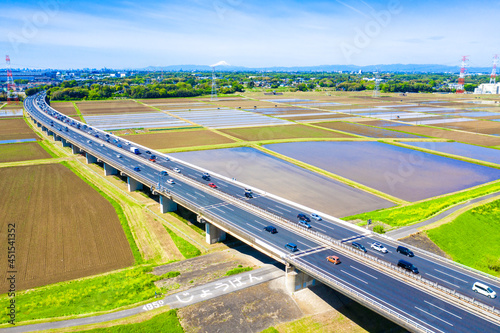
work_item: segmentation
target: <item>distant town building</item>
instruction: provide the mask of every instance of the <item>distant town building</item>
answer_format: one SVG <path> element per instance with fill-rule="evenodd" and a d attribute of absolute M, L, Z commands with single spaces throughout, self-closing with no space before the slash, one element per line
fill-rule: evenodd
<path fill-rule="evenodd" d="M 474 93 L 475 94 L 500 94 L 500 83 L 483 83 L 485 84 L 480 84 L 479 87 L 475 88 Z"/>

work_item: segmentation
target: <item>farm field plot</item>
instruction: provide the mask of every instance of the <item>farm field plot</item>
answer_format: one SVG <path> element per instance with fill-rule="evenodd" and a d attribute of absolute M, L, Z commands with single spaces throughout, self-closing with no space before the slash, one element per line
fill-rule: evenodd
<path fill-rule="evenodd" d="M 77 102 L 76 104 L 79 109 L 84 116 L 89 115 L 120 114 L 127 113 L 140 113 L 155 112 L 155 110 L 147 106 L 145 106 L 134 101 L 126 100 L 122 101 L 107 101 L 85 102 Z"/>
<path fill-rule="evenodd" d="M 462 112 L 455 112 L 450 115 L 464 117 L 483 118 L 496 117 L 500 116 L 500 112 L 477 111 L 473 111 L 469 110 L 470 111 Z"/>
<path fill-rule="evenodd" d="M 67 280 L 105 272 L 132 265 L 134 261 L 131 250 L 114 208 L 109 202 L 91 187 L 65 167 L 59 164 L 0 168 L 0 212 L 1 238 L 5 240 L 8 223 L 16 223 L 16 248 L 17 290 L 21 290 Z M 7 291 L 6 271 L 1 270 L 0 293 Z M 7 247 L 1 247 L 0 254 L 6 257 Z"/>
<path fill-rule="evenodd" d="M 200 109 L 205 109 L 208 107 L 213 107 L 213 105 L 210 105 L 206 103 L 200 103 L 180 104 L 175 104 L 171 103 L 173 104 L 163 104 L 153 105 L 157 108 L 167 111 L 186 111 Z"/>
<path fill-rule="evenodd" d="M 246 141 L 257 141 L 281 139 L 304 138 L 352 138 L 355 137 L 347 134 L 338 133 L 298 124 L 293 125 L 279 126 L 253 127 L 242 128 L 224 129 L 220 131 L 222 132 Z"/>
<path fill-rule="evenodd" d="M 236 109 L 239 108 L 243 109 L 252 108 L 255 106 L 258 108 L 265 108 L 274 107 L 275 103 L 268 102 L 264 101 L 260 101 L 244 99 L 242 100 L 220 101 L 215 102 L 211 102 L 214 106 L 221 107 L 227 107 Z"/>
<path fill-rule="evenodd" d="M 334 122 L 328 122 L 314 123 L 318 126 L 332 129 L 350 133 L 368 137 L 379 138 L 420 138 L 421 136 L 388 130 L 380 128 L 371 127 L 356 123 L 352 123 L 336 121 Z"/>
<path fill-rule="evenodd" d="M 436 151 L 459 156 L 467 157 L 473 159 L 499 164 L 500 166 L 500 150 L 491 148 L 482 147 L 455 142 L 405 142 L 405 144 L 419 148 L 423 148 Z"/>
<path fill-rule="evenodd" d="M 53 108 L 65 115 L 70 116 L 77 115 L 77 112 L 75 108 L 74 107 L 73 103 L 69 102 L 53 102 L 51 105 Z"/>
<path fill-rule="evenodd" d="M 461 190 L 489 182 L 500 178 L 500 170 L 408 149 L 378 142 L 296 142 L 265 145 L 264 147 L 276 152 L 307 163 L 401 199 L 408 201 L 416 201 Z"/>
<path fill-rule="evenodd" d="M 258 113 L 268 115 L 276 115 L 301 114 L 312 113 L 323 112 L 321 111 L 316 110 L 294 107 L 287 107 L 280 106 L 276 107 L 262 108 L 252 109 L 254 108 L 244 109 L 244 110 Z"/>
<path fill-rule="evenodd" d="M 96 127 L 103 130 L 116 130 L 134 128 L 156 128 L 179 127 L 191 126 L 191 124 L 161 112 L 155 112 L 151 113 L 129 114 L 119 114 L 99 116 L 86 116 L 85 119 L 89 125 Z"/>
<path fill-rule="evenodd" d="M 138 101 L 148 105 L 167 104 L 177 104 L 200 103 L 200 100 L 196 98 L 160 98 L 156 99 L 142 99 L 138 100 Z"/>
<path fill-rule="evenodd" d="M 206 109 L 188 111 L 171 111 L 170 113 L 184 119 L 186 119 L 196 124 L 211 128 L 224 128 L 248 126 L 268 125 L 285 124 L 290 123 L 287 121 L 265 116 L 255 113 L 249 112 L 226 108 L 208 108 Z"/>
<path fill-rule="evenodd" d="M 25 122 L 24 119 L 0 119 L 0 141 L 16 139 L 38 139 L 38 137 Z"/>
<path fill-rule="evenodd" d="M 339 217 L 351 215 L 355 212 L 365 212 L 394 206 L 394 204 L 384 199 L 342 183 L 330 178 L 302 168 L 252 148 L 244 147 L 240 148 L 221 149 L 192 152 L 173 153 L 172 155 L 186 161 L 200 166 L 255 187 L 331 215 Z"/>
<path fill-rule="evenodd" d="M 362 122 L 367 125 L 379 127 L 390 127 L 401 126 L 399 127 L 406 126 L 414 126 L 410 124 L 406 124 L 399 122 L 394 121 L 376 120 L 369 120 L 365 122 Z"/>
<path fill-rule="evenodd" d="M 472 120 L 468 122 L 452 122 L 445 124 L 439 126 L 453 129 L 457 129 L 470 132 L 486 134 L 500 134 L 500 123 L 493 121 Z"/>
<path fill-rule="evenodd" d="M 31 142 L 29 143 L 1 144 L 0 145 L 0 163 L 31 160 L 51 158 L 51 155 L 42 148 L 38 142 Z"/>
<path fill-rule="evenodd" d="M 485 146 L 496 146 L 500 145 L 500 138 L 496 138 L 491 136 L 478 135 L 470 133 L 459 132 L 448 130 L 442 129 L 423 126 L 413 126 L 410 128 L 406 127 L 396 126 L 394 129 L 432 137 L 447 139 L 470 144 Z M 441 124 L 441 127 L 444 127 L 444 124 Z"/>
<path fill-rule="evenodd" d="M 314 121 L 315 120 L 319 120 L 347 118 L 352 118 L 352 116 L 351 115 L 339 114 L 323 113 L 325 114 L 304 115 L 284 116 L 280 116 L 280 118 L 293 121 L 308 120 Z"/>
<path fill-rule="evenodd" d="M 450 118 L 440 119 L 439 117 L 435 118 L 429 118 L 431 117 L 427 118 L 423 118 L 407 119 L 400 120 L 402 121 L 414 124 L 415 125 L 433 125 L 439 127 L 443 124 L 452 123 L 465 122 L 469 122 L 474 120 L 470 118 Z"/>
<path fill-rule="evenodd" d="M 23 110 L 21 109 L 0 109 L 0 119 L 3 117 L 21 117 L 23 114 Z"/>
<path fill-rule="evenodd" d="M 208 130 L 189 130 L 185 131 L 167 132 L 131 135 L 122 136 L 126 139 L 153 149 L 160 149 L 175 148 L 199 146 L 232 143 L 234 141 L 226 137 Z"/>

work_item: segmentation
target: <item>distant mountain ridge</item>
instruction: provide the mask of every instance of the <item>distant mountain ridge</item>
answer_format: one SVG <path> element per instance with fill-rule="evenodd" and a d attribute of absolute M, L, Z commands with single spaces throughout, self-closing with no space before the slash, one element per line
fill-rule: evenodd
<path fill-rule="evenodd" d="M 365 66 L 347 65 L 321 65 L 317 66 L 267 67 L 259 67 L 255 68 L 251 67 L 235 66 L 220 66 L 216 67 L 216 72 L 235 72 L 239 71 L 250 72 L 336 72 L 340 71 L 347 72 L 357 72 L 360 70 L 363 72 L 373 72 L 377 71 L 381 72 L 422 73 L 460 73 L 460 66 L 450 66 L 435 64 L 385 64 L 383 65 L 369 65 Z M 211 66 L 199 65 L 187 65 L 151 66 L 143 68 L 136 68 L 130 70 L 159 71 L 200 71 L 207 72 L 212 70 Z M 492 68 L 486 67 L 470 67 L 466 69 L 468 73 L 490 73 Z"/>

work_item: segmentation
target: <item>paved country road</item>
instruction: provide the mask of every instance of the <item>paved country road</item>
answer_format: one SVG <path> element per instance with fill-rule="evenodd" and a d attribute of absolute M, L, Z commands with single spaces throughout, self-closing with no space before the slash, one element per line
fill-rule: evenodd
<path fill-rule="evenodd" d="M 10 333 L 39 331 L 51 329 L 55 329 L 99 323 L 125 318 L 163 306 L 169 305 L 172 308 L 178 308 L 187 306 L 210 299 L 276 279 L 283 276 L 284 272 L 280 269 L 272 265 L 267 265 L 262 268 L 216 280 L 201 286 L 196 287 L 186 291 L 170 295 L 147 304 L 130 309 L 115 312 L 107 314 L 75 319 L 22 326 L 0 329 L 0 332 Z"/>

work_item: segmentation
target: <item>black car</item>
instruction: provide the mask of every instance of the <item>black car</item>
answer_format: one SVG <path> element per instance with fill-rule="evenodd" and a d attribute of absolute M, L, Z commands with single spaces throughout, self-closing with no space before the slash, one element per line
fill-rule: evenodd
<path fill-rule="evenodd" d="M 353 247 L 358 249 L 366 253 L 367 251 L 365 247 L 361 244 L 357 242 L 352 242 L 351 244 Z"/>
<path fill-rule="evenodd" d="M 407 270 L 411 271 L 415 274 L 419 274 L 418 268 L 409 262 L 404 260 L 399 260 L 397 266 L 401 267 Z"/>
<path fill-rule="evenodd" d="M 402 254 L 407 256 L 412 257 L 414 256 L 414 254 L 411 250 L 407 248 L 402 246 L 398 246 L 396 251 Z"/>
<path fill-rule="evenodd" d="M 278 233 L 277 232 L 277 231 L 275 227 L 273 226 L 268 226 L 264 227 L 264 230 L 271 233 L 272 234 Z"/>
<path fill-rule="evenodd" d="M 151 151 L 147 150 L 144 152 L 147 154 L 151 154 Z"/>
<path fill-rule="evenodd" d="M 304 221 L 309 223 L 310 222 L 310 218 L 305 214 L 303 213 L 299 213 L 297 216 L 298 219 L 302 221 Z"/>

